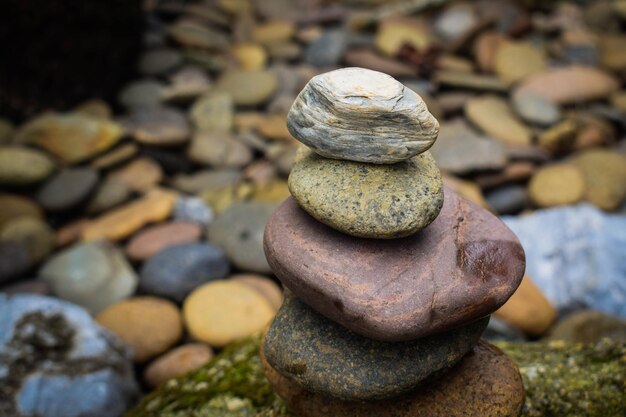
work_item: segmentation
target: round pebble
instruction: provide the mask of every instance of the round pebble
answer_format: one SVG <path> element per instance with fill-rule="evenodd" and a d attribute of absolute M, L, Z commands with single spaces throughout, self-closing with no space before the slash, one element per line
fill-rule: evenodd
<path fill-rule="evenodd" d="M 233 70 L 231 71 L 226 71 L 216 84 L 216 89 L 227 92 L 231 95 L 235 104 L 245 106 L 254 106 L 262 104 L 268 101 L 274 94 L 278 87 L 278 80 L 276 76 L 273 72 L 265 70 L 252 71 L 240 70 Z"/>
<path fill-rule="evenodd" d="M 55 236 L 52 230 L 45 222 L 38 218 L 32 217 L 19 217 L 6 224 L 0 231 L 0 240 L 19 243 L 25 246 L 31 259 L 36 262 L 40 261 L 46 257 L 54 248 L 55 244 Z"/>
<path fill-rule="evenodd" d="M 51 211 L 60 211 L 67 210 L 76 206 L 84 201 L 97 184 L 99 177 L 98 172 L 90 168 L 68 168 L 62 170 L 43 185 L 37 194 L 37 199 L 44 208 Z"/>
<path fill-rule="evenodd" d="M 260 275 L 248 274 L 239 274 L 231 277 L 230 279 L 248 285 L 256 290 L 267 299 L 277 312 L 283 302 L 283 294 L 281 289 L 278 284 L 269 278 Z"/>
<path fill-rule="evenodd" d="M 196 369 L 210 361 L 213 356 L 213 351 L 209 346 L 199 343 L 190 343 L 176 348 L 155 359 L 146 369 L 144 373 L 144 379 L 149 386 L 153 388 L 171 379 Z"/>
<path fill-rule="evenodd" d="M 169 247 L 181 244 L 197 242 L 200 239 L 202 232 L 200 225 L 192 223 L 176 222 L 171 222 L 152 226 L 145 229 L 133 236 L 126 246 L 126 253 L 131 259 L 141 261 L 146 260 L 160 251 Z"/>
<path fill-rule="evenodd" d="M 18 147 L 10 147 L 0 147 L 0 184 L 16 186 L 26 185 L 39 182 L 46 178 L 51 174 L 55 167 L 54 161 L 45 154 L 39 151 L 33 149 Z"/>
<path fill-rule="evenodd" d="M 559 107 L 548 99 L 540 95 L 528 93 L 522 93 L 513 95 L 512 102 L 514 109 L 521 118 L 528 122 L 543 126 L 549 126 L 558 122 L 562 116 Z"/>
<path fill-rule="evenodd" d="M 626 199 L 626 158 L 622 155 L 602 149 L 593 149 L 579 154 L 574 158 L 575 163 L 582 171 L 585 183 L 585 189 L 584 196 L 585 200 L 604 210 L 616 210 Z"/>
<path fill-rule="evenodd" d="M 142 363 L 166 351 L 171 347 L 181 338 L 183 330 L 182 319 L 179 309 L 170 301 L 153 297 L 144 296 L 133 298 L 119 302 L 108 307 L 96 316 L 96 321 L 126 342 L 133 350 L 133 358 L 136 363 Z"/>
<path fill-rule="evenodd" d="M 579 168 L 573 165 L 562 164 L 544 167 L 537 171 L 530 181 L 529 186 L 529 195 L 534 204 L 540 207 L 549 207 L 573 204 L 579 201 L 583 198 L 585 187 L 583 174 Z"/>
<path fill-rule="evenodd" d="M 194 291 L 184 302 L 183 311 L 186 326 L 193 338 L 216 347 L 223 347 L 230 343 L 244 338 L 264 329 L 274 317 L 274 310 L 267 299 L 254 289 L 245 284 L 234 281 L 219 281 L 206 284 Z"/>

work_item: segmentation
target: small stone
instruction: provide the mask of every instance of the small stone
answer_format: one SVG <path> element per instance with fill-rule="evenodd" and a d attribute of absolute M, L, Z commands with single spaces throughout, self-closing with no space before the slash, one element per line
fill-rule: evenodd
<path fill-rule="evenodd" d="M 188 294 L 198 287 L 210 281 L 225 278 L 230 273 L 230 266 L 228 260 L 221 249 L 211 244 L 197 243 L 187 243 L 168 247 L 160 251 L 147 260 L 144 264 L 140 274 L 140 288 L 146 293 L 165 297 L 179 302 L 183 301 Z"/>
<path fill-rule="evenodd" d="M 47 260 L 39 272 L 40 277 L 51 284 L 54 292 L 58 297 L 80 305 L 94 314 L 117 302 L 131 296 L 136 290 L 138 278 L 120 250 L 107 241 L 92 242 L 77 244 L 56 254 Z"/>
<path fill-rule="evenodd" d="M 443 9 L 443 11 L 434 22 L 434 28 L 437 34 L 443 39 L 448 42 L 452 42 L 461 38 L 474 29 L 479 23 L 479 17 L 473 5 L 469 3 L 459 3 L 450 6 Z"/>
<path fill-rule="evenodd" d="M 101 169 L 110 168 L 114 166 L 124 162 L 136 155 L 139 150 L 138 146 L 132 143 L 128 143 L 120 146 L 95 159 L 90 163 L 91 167 L 97 169 Z"/>
<path fill-rule="evenodd" d="M 179 221 L 196 223 L 204 227 L 208 226 L 213 220 L 214 214 L 210 207 L 200 198 L 196 197 L 179 197 L 176 202 L 172 216 L 174 220 Z"/>
<path fill-rule="evenodd" d="M 251 202 L 242 202 L 233 204 L 221 213 L 210 225 L 207 232 L 209 241 L 221 247 L 235 266 L 245 271 L 261 273 L 271 273 L 263 251 L 263 236 L 265 224 L 277 205 L 273 203 Z"/>
<path fill-rule="evenodd" d="M 519 213 L 528 207 L 529 198 L 527 189 L 523 186 L 518 184 L 511 184 L 496 188 L 487 192 L 485 195 L 486 200 L 496 213 L 501 214 L 515 214 Z"/>
<path fill-rule="evenodd" d="M 131 197 L 132 191 L 129 185 L 114 178 L 109 177 L 104 179 L 89 202 L 86 209 L 89 214 L 98 214 L 106 211 L 127 201 Z"/>
<path fill-rule="evenodd" d="M 252 32 L 252 40 L 263 45 L 268 45 L 289 40 L 295 34 L 295 27 L 294 23 L 288 20 L 273 20 L 256 26 Z"/>
<path fill-rule="evenodd" d="M 473 45 L 473 53 L 474 59 L 477 63 L 480 69 L 485 72 L 494 72 L 495 66 L 496 53 L 499 47 L 510 41 L 502 34 L 495 31 L 487 31 L 479 35 L 478 35 Z"/>
<path fill-rule="evenodd" d="M 218 169 L 203 170 L 187 175 L 179 175 L 174 177 L 171 184 L 175 188 L 187 193 L 194 194 L 207 189 L 217 189 L 233 185 L 239 182 L 242 176 L 241 172 L 235 168 L 222 168 Z"/>
<path fill-rule="evenodd" d="M 466 174 L 474 171 L 502 169 L 506 164 L 507 156 L 504 147 L 501 143 L 488 137 L 479 135 L 462 119 L 458 118 L 451 121 L 442 123 L 439 137 L 431 149 L 431 153 L 441 169 L 456 174 Z"/>
<path fill-rule="evenodd" d="M 544 167 L 538 170 L 531 179 L 528 188 L 530 197 L 534 204 L 539 207 L 549 207 L 574 204 L 582 199 L 585 191 L 585 184 L 583 174 L 577 166 L 570 164 L 559 164 Z"/>
<path fill-rule="evenodd" d="M 223 33 L 194 21 L 181 19 L 168 27 L 168 34 L 177 42 L 185 46 L 193 48 L 198 48 L 214 50 L 223 50 L 227 48 L 229 44 L 228 36 Z"/>
<path fill-rule="evenodd" d="M 398 53 L 403 45 L 408 45 L 418 51 L 424 51 L 434 43 L 434 37 L 425 21 L 420 19 L 401 17 L 396 17 L 383 20 L 378 26 L 375 41 L 375 45 L 380 52 L 389 57 L 395 57 Z"/>
<path fill-rule="evenodd" d="M 128 110 L 134 111 L 152 109 L 159 107 L 161 104 L 161 96 L 165 87 L 161 82 L 155 80 L 148 79 L 135 81 L 125 86 L 118 95 L 118 102 Z"/>
<path fill-rule="evenodd" d="M 557 312 L 553 305 L 546 298 L 541 291 L 534 283 L 530 277 L 525 276 L 520 285 L 516 291 L 507 302 L 494 313 L 495 317 L 499 318 L 527 334 L 533 336 L 539 336 L 545 333 L 555 320 L 557 316 Z"/>
<path fill-rule="evenodd" d="M 582 310 L 573 313 L 562 318 L 551 328 L 548 338 L 550 340 L 560 340 L 573 343 L 595 344 L 606 338 L 612 339 L 613 341 L 621 343 L 626 343 L 626 320 L 619 317 L 592 310 Z"/>
<path fill-rule="evenodd" d="M 494 62 L 495 71 L 502 80 L 508 83 L 515 83 L 543 70 L 546 66 L 545 52 L 527 42 L 506 42 L 498 46 L 495 53 Z"/>
<path fill-rule="evenodd" d="M 376 165 L 372 164 L 368 165 L 351 161 L 323 158 L 305 146 L 301 146 L 289 178 L 289 189 L 294 198 L 303 209 L 317 220 L 343 233 L 359 237 L 392 239 L 414 234 L 429 225 L 438 215 L 443 203 L 443 185 L 440 173 L 434 160 L 429 152 L 422 153 L 412 159 L 394 164 Z"/>
<path fill-rule="evenodd" d="M 209 362 L 213 355 L 213 351 L 209 346 L 198 343 L 190 343 L 178 347 L 155 359 L 146 369 L 144 373 L 144 379 L 151 388 L 155 388 L 165 382 L 199 368 Z"/>
<path fill-rule="evenodd" d="M 138 69 L 142 74 L 150 76 L 155 75 L 160 75 L 166 73 L 180 65 L 183 60 L 182 56 L 178 50 L 163 48 L 149 51 L 145 53 L 139 58 Z"/>
<path fill-rule="evenodd" d="M 121 339 L 133 349 L 133 358 L 135 363 L 142 363 L 165 352 L 179 341 L 182 335 L 183 330 L 181 313 L 175 304 L 167 300 L 146 296 L 141 296 L 118 302 L 101 311 L 96 317 L 96 321 Z"/>
<path fill-rule="evenodd" d="M 253 157 L 252 151 L 230 134 L 217 132 L 198 133 L 193 137 L 187 152 L 188 157 L 192 160 L 198 163 L 222 168 L 227 167 L 242 167 L 248 164 L 252 161 Z"/>
<path fill-rule="evenodd" d="M 267 299 L 277 313 L 283 302 L 283 294 L 282 290 L 276 282 L 269 278 L 264 276 L 252 274 L 238 274 L 230 277 L 231 280 L 245 284 L 256 290 Z"/>
<path fill-rule="evenodd" d="M 0 379 L 3 395 L 1 409 L 4 416 L 76 417 L 81 416 L 121 417 L 134 402 L 139 394 L 128 349 L 119 339 L 98 325 L 86 311 L 75 305 L 53 298 L 28 294 L 10 295 L 0 294 L 0 335 L 0 356 L 2 360 Z"/>
<path fill-rule="evenodd" d="M 574 162 L 582 172 L 585 184 L 584 199 L 589 202 L 604 210 L 616 210 L 626 199 L 626 158 L 622 155 L 602 149 L 592 149 L 578 154 L 574 159 Z"/>
<path fill-rule="evenodd" d="M 266 67 L 268 58 L 266 50 L 261 45 L 254 43 L 242 43 L 234 46 L 232 52 L 236 60 L 242 69 L 252 71 L 261 70 Z"/>
<path fill-rule="evenodd" d="M 0 229 L 12 220 L 19 217 L 27 217 L 42 218 L 43 214 L 42 209 L 33 201 L 25 197 L 15 194 L 0 193 Z"/>
<path fill-rule="evenodd" d="M 506 101 L 496 96 L 489 95 L 472 99 L 465 104 L 465 116 L 487 134 L 499 140 L 507 145 L 516 146 L 527 146 L 531 144 L 532 136 L 532 132 L 516 118 Z"/>
<path fill-rule="evenodd" d="M 54 163 L 46 154 L 30 148 L 11 146 L 6 146 L 0 147 L 0 184 L 19 186 L 27 185 L 39 182 L 48 177 L 53 171 L 55 167 Z"/>
<path fill-rule="evenodd" d="M 186 298 L 183 307 L 184 319 L 188 330 L 193 338 L 216 347 L 222 347 L 236 341 L 244 339 L 264 329 L 274 317 L 274 311 L 269 302 L 257 291 L 245 284 L 233 281 L 219 281 L 206 284 L 198 288 Z"/>
<path fill-rule="evenodd" d="M 517 365 L 497 348 L 485 342 L 480 342 L 461 362 L 443 377 L 434 380 L 414 391 L 392 399 L 364 402 L 343 401 L 304 390 L 279 373 L 262 357 L 265 373 L 272 387 L 283 399 L 292 411 L 301 417 L 321 417 L 325 416 L 342 417 L 442 417 L 462 415 L 469 417 L 498 416 L 516 417 L 520 415 L 524 402 L 524 388 Z"/>
<path fill-rule="evenodd" d="M 172 146 L 181 144 L 187 142 L 191 133 L 189 124 L 184 114 L 178 110 L 173 108 L 159 107 L 161 108 L 143 109 L 136 110 L 123 119 L 123 123 L 135 140 L 143 144 L 158 146 Z"/>
<path fill-rule="evenodd" d="M 191 108 L 190 117 L 194 124 L 200 131 L 209 132 L 231 132 L 233 125 L 233 121 L 234 105 L 232 96 L 228 93 L 224 92 L 211 92 L 202 96 L 195 102 Z"/>
<path fill-rule="evenodd" d="M 439 131 L 439 125 L 436 119 L 429 113 L 423 100 L 414 92 L 386 74 L 360 68 L 347 68 L 322 74 L 311 79 L 299 95 L 288 114 L 287 127 L 293 136 L 324 157 L 382 164 L 388 164 L 406 160 L 425 151 L 433 145 Z"/>
<path fill-rule="evenodd" d="M 23 216 L 14 219 L 3 226 L 0 230 L 0 241 L 14 242 L 24 245 L 32 261 L 38 262 L 44 259 L 47 255 L 51 253 L 55 245 L 55 238 L 54 233 L 50 227 L 40 218 Z"/>
<path fill-rule="evenodd" d="M 494 215 L 459 196 L 449 189 L 445 189 L 444 204 L 439 216 L 420 233 L 401 239 L 355 239 L 323 225 L 304 212 L 293 199 L 288 199 L 274 213 L 266 226 L 264 244 L 267 260 L 276 276 L 297 296 L 323 315 L 357 333 L 370 338 L 387 341 L 406 341 L 449 329 L 473 321 L 494 311 L 506 301 L 518 286 L 524 271 L 524 253 L 516 237 Z"/>
<path fill-rule="evenodd" d="M 163 177 L 163 172 L 160 166 L 150 158 L 140 157 L 117 169 L 109 174 L 107 178 L 123 184 L 133 191 L 140 192 L 145 192 L 156 187 L 158 183 L 162 181 Z"/>
<path fill-rule="evenodd" d="M 122 128 L 118 123 L 79 113 L 68 113 L 64 114 L 47 114 L 37 118 L 23 126 L 17 134 L 15 139 L 16 143 L 36 145 L 46 150 L 66 163 L 76 163 L 90 158 L 114 145 L 120 140 L 124 133 Z"/>
<path fill-rule="evenodd" d="M 42 206 L 47 210 L 54 211 L 61 211 L 70 209 L 85 201 L 98 182 L 99 178 L 98 172 L 90 168 L 67 168 L 62 170 L 44 184 L 41 189 L 37 192 L 37 199 Z"/>
<path fill-rule="evenodd" d="M 329 30 L 309 45 L 306 50 L 304 60 L 310 65 L 320 68 L 337 66 L 340 62 L 345 52 L 348 45 L 348 34 L 342 30 Z"/>
<path fill-rule="evenodd" d="M 437 71 L 435 74 L 434 80 L 437 84 L 454 88 L 458 88 L 468 90 L 499 92 L 504 92 L 508 90 L 507 84 L 497 77 L 489 75 L 469 73 L 461 71 L 448 70 L 446 71 Z"/>
<path fill-rule="evenodd" d="M 202 232 L 201 228 L 198 224 L 179 222 L 172 222 L 151 226 L 141 231 L 132 237 L 128 243 L 125 250 L 127 256 L 133 260 L 139 261 L 143 261 L 153 256 L 160 251 L 172 246 L 189 243 L 195 243 L 200 239 Z"/>
<path fill-rule="evenodd" d="M 208 76 L 200 69 L 193 67 L 187 67 L 180 70 L 171 76 L 169 80 L 171 83 L 162 90 L 161 97 L 163 101 L 184 102 L 192 100 L 208 92 L 211 86 L 211 82 Z"/>
<path fill-rule="evenodd" d="M 242 106 L 256 106 L 266 103 L 274 94 L 278 87 L 278 80 L 276 76 L 273 72 L 266 70 L 252 71 L 236 70 L 227 71 L 221 76 L 216 85 L 216 89 L 230 94 L 235 105 Z"/>
<path fill-rule="evenodd" d="M 410 65 L 404 63 L 394 59 L 381 56 L 369 49 L 351 49 L 345 52 L 344 60 L 347 65 L 354 67 L 360 67 L 388 74 L 394 77 L 414 77 L 417 71 Z"/>
<path fill-rule="evenodd" d="M 281 374 L 290 379 L 305 390 L 346 401 L 369 401 L 395 397 L 413 390 L 430 375 L 451 367 L 477 343 L 488 322 L 488 318 L 449 332 L 401 343 L 394 343 L 375 341 L 355 334 L 317 313 L 289 293 L 285 301 L 265 336 L 263 352 L 269 364 Z"/>
<path fill-rule="evenodd" d="M 512 104 L 515 111 L 524 121 L 543 126 L 549 126 L 558 122 L 562 116 L 559 107 L 543 96 L 529 93 L 522 93 L 520 94 L 515 94 L 512 99 Z"/>
<path fill-rule="evenodd" d="M 530 93 L 542 96 L 551 101 L 558 104 L 571 104 L 604 98 L 620 88 L 616 78 L 596 68 L 575 65 L 563 68 L 549 69 L 531 76 L 522 82 L 515 90 L 514 94 L 523 93 Z"/>
<path fill-rule="evenodd" d="M 172 192 L 159 189 L 153 189 L 140 198 L 121 207 L 108 212 L 95 219 L 88 224 L 83 231 L 82 237 L 86 240 L 92 240 L 104 238 L 112 240 L 121 240 L 129 236 L 137 230 L 149 223 L 162 221 L 168 217 L 172 212 L 176 199 L 176 194 Z"/>

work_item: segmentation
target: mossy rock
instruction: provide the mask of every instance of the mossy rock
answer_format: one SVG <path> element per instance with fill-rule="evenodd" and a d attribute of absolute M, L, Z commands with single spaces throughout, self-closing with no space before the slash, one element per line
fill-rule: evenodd
<path fill-rule="evenodd" d="M 516 343 L 503 342 L 496 344 L 519 364 L 526 391 L 526 401 L 522 417 L 546 417 L 566 415 L 570 417 L 601 417 L 621 415 L 626 408 L 626 396 L 622 395 L 626 387 L 626 344 L 605 341 L 592 345 L 570 344 L 562 342 Z M 272 390 L 263 373 L 258 351 L 260 343 L 260 335 L 226 349 L 203 368 L 163 384 L 155 391 L 145 397 L 136 408 L 127 413 L 126 417 L 295 417 L 286 410 L 282 401 Z"/>

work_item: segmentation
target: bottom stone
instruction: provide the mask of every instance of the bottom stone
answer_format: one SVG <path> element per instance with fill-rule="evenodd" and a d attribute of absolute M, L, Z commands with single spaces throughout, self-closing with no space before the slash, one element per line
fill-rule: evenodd
<path fill-rule="evenodd" d="M 296 416 L 301 417 L 443 417 L 455 416 L 474 417 L 518 417 L 521 413 L 524 401 L 524 389 L 519 371 L 515 363 L 497 348 L 482 340 L 460 363 L 438 379 L 418 390 L 395 398 L 370 402 L 350 402 L 327 397 L 304 390 L 287 378 L 278 373 L 267 361 L 261 351 L 261 357 L 267 377 L 274 389 Z"/>

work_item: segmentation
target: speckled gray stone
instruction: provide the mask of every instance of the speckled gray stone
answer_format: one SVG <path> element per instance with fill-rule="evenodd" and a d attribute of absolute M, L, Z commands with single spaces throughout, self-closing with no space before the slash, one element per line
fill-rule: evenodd
<path fill-rule="evenodd" d="M 287 127 L 295 138 L 314 149 L 318 154 L 330 158 L 384 164 L 394 163 L 408 159 L 430 148 L 437 138 L 439 127 L 437 120 L 430 114 L 423 100 L 414 92 L 390 76 L 380 72 L 359 68 L 346 68 L 322 74 L 312 78 L 298 96 L 288 114 Z"/>
<path fill-rule="evenodd" d="M 441 175 L 434 160 L 428 151 L 409 160 L 393 164 L 379 165 L 324 158 L 318 155 L 305 146 L 301 146 L 299 150 L 289 178 L 289 189 L 300 206 L 312 216 L 323 223 L 343 233 L 359 237 L 388 239 L 407 236 L 415 233 L 427 226 L 436 218 L 443 204 L 443 185 Z"/>
<path fill-rule="evenodd" d="M 264 344 L 264 354 L 269 363 L 279 372 L 307 390 L 344 400 L 372 400 L 394 397 L 414 389 L 426 378 L 436 372 L 447 369 L 460 360 L 478 341 L 488 322 L 487 317 L 465 326 L 449 331 L 407 342 L 393 343 L 377 341 L 355 334 L 318 313 L 286 291 L 286 299 L 267 333 Z"/>

